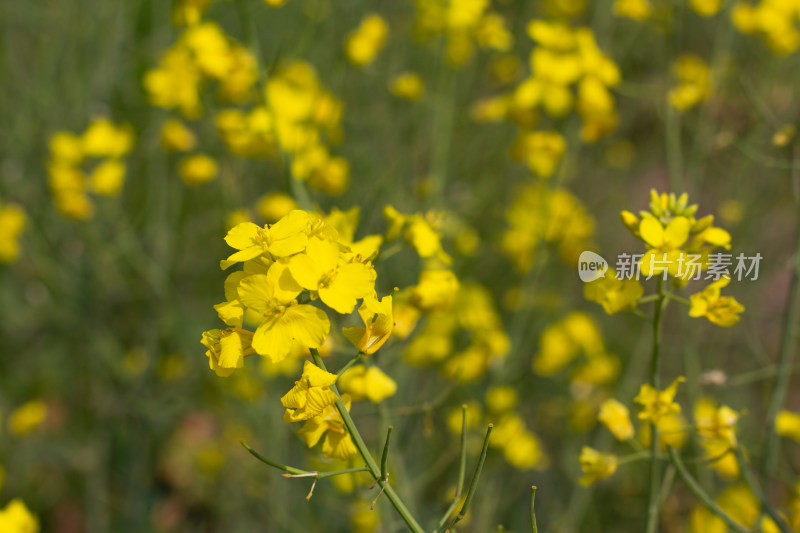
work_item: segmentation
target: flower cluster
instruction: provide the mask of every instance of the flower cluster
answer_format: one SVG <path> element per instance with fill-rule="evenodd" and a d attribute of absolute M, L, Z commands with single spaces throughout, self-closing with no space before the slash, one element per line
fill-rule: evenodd
<path fill-rule="evenodd" d="M 317 300 L 338 313 L 346 315 L 355 310 L 359 298 L 365 301 L 361 315 L 365 319 L 364 346 L 376 346 L 375 336 L 384 336 L 385 321 L 374 319 L 385 309 L 386 297 L 378 303 L 374 287 L 376 273 L 369 260 L 354 252 L 333 226 L 325 223 L 323 218 L 301 210 L 293 210 L 274 224 L 262 227 L 250 222 L 241 223 L 229 231 L 225 240 L 236 252 L 220 263 L 223 270 L 242 261 L 244 268 L 228 276 L 225 283 L 226 301 L 216 306 L 219 316 L 229 327 L 224 330 L 213 330 L 204 334 L 203 341 L 207 348 L 211 368 L 223 375 L 242 367 L 245 355 L 257 353 L 277 363 L 285 359 L 295 347 L 319 349 L 330 332 L 330 322 L 326 311 L 310 302 Z M 378 313 L 367 313 L 368 308 L 378 308 Z"/>
<path fill-rule="evenodd" d="M 145 73 L 143 84 L 152 104 L 165 109 L 177 109 L 186 118 L 195 119 L 203 114 L 202 93 L 205 83 L 214 82 L 218 85 L 219 96 L 224 100 L 239 103 L 246 102 L 254 96 L 254 89 L 258 76 L 255 58 L 246 48 L 233 42 L 216 23 L 206 21 L 187 28 L 172 46 L 162 54 L 158 66 Z"/>
<path fill-rule="evenodd" d="M 780 0 L 762 0 L 755 5 L 743 2 L 737 2 L 731 11 L 732 22 L 739 31 L 746 34 L 756 34 L 762 36 L 773 52 L 783 55 L 796 51 L 800 45 L 800 6 L 795 2 Z"/>
<path fill-rule="evenodd" d="M 307 182 L 311 187 L 332 194 L 338 194 L 346 190 L 349 180 L 349 164 L 344 158 L 330 154 L 329 144 L 341 138 L 342 103 L 322 87 L 312 66 L 304 62 L 296 61 L 285 65 L 265 82 L 263 103 L 253 106 L 248 110 L 237 107 L 223 110 L 217 114 L 215 120 L 219 133 L 227 148 L 232 154 L 247 157 L 263 157 L 283 154 L 290 158 L 292 177 Z"/>
<path fill-rule="evenodd" d="M 686 379 L 679 377 L 663 390 L 658 390 L 647 384 L 642 385 L 638 394 L 633 401 L 641 407 L 637 418 L 644 423 L 639 434 L 640 443 L 648 446 L 650 433 L 649 429 L 652 424 L 658 429 L 659 445 L 664 449 L 667 445 L 680 448 L 686 440 L 686 421 L 681 415 L 681 406 L 674 401 L 678 385 Z M 597 418 L 614 436 L 619 441 L 628 441 L 636 436 L 628 407 L 614 398 L 606 400 L 601 406 Z M 613 454 L 602 453 L 585 446 L 579 459 L 585 474 L 580 484 L 588 485 L 611 475 L 616 471 L 617 459 Z M 704 439 L 705 444 L 720 435 L 733 439 L 733 425 L 736 421 L 735 412 L 733 418 L 728 417 L 729 407 L 712 412 L 704 411 L 706 418 L 698 418 L 698 432 Z M 721 425 L 728 423 L 724 430 Z"/>
<path fill-rule="evenodd" d="M 609 89 L 620 83 L 620 72 L 613 60 L 600 50 L 592 30 L 584 27 L 573 29 L 563 23 L 534 20 L 528 24 L 528 34 L 536 44 L 530 55 L 531 74 L 517 85 L 512 92 L 492 97 L 476 104 L 472 115 L 479 120 L 494 121 L 505 118 L 516 122 L 522 129 L 516 150 L 523 153 L 520 158 L 535 172 L 541 176 L 549 176 L 555 170 L 555 164 L 537 165 L 537 157 L 530 155 L 542 144 L 554 154 L 550 156 L 557 163 L 564 150 L 564 140 L 556 132 L 549 132 L 543 137 L 530 137 L 530 130 L 538 121 L 537 110 L 555 119 L 563 118 L 574 109 L 582 117 L 581 139 L 586 142 L 595 142 L 615 129 L 618 121 L 615 100 Z"/>
<path fill-rule="evenodd" d="M 446 37 L 446 55 L 451 65 L 458 66 L 466 64 L 473 56 L 476 45 L 481 48 L 503 51 L 509 50 L 513 44 L 513 37 L 507 28 L 503 17 L 490 9 L 490 0 L 416 0 L 416 24 L 418 33 L 423 39 L 442 34 Z"/>
<path fill-rule="evenodd" d="M 132 150 L 134 142 L 133 132 L 129 126 L 116 125 L 106 118 L 100 118 L 92 121 L 80 136 L 66 131 L 57 132 L 49 139 L 50 159 L 48 163 L 49 184 L 57 209 L 67 217 L 82 220 L 90 219 L 94 213 L 94 204 L 89 193 L 101 196 L 117 196 L 120 192 L 125 181 L 126 167 L 123 158 Z"/>
<path fill-rule="evenodd" d="M 566 262 L 575 263 L 581 252 L 589 247 L 589 241 L 594 234 L 595 222 L 580 200 L 566 189 L 560 188 L 550 188 L 543 184 L 531 184 L 520 189 L 516 195 L 506 215 L 510 226 L 502 238 L 502 247 L 506 254 L 511 258 L 518 270 L 524 272 L 532 267 L 534 258 L 540 247 L 545 244 L 553 245 L 557 250 L 560 257 Z"/>
<path fill-rule="evenodd" d="M 718 248 L 730 249 L 731 236 L 726 230 L 713 226 L 714 218 L 712 214 L 696 220 L 695 215 L 698 205 L 688 205 L 688 195 L 660 194 L 651 190 L 649 210 L 640 212 L 639 217 L 628 211 L 622 211 L 621 216 L 623 222 L 633 235 L 645 243 L 647 250 L 635 264 L 631 265 L 635 274 L 639 272 L 647 277 L 658 276 L 665 278 L 669 276 L 674 287 L 682 289 L 689 281 L 700 279 L 702 274 L 706 272 L 706 279 L 713 278 L 717 279 L 701 291 L 691 296 L 689 316 L 698 317 L 703 316 L 716 325 L 727 327 L 736 323 L 745 308 L 732 297 L 721 295 L 721 290 L 730 283 L 730 277 L 710 271 L 716 266 L 711 260 L 712 252 Z M 600 303 L 609 314 L 635 308 L 643 292 L 643 288 L 636 277 L 629 274 L 611 271 L 602 277 L 587 284 L 584 291 L 587 299 Z"/>
<path fill-rule="evenodd" d="M 680 110 L 686 110 L 699 104 L 710 96 L 712 89 L 710 70 L 704 61 L 696 55 L 683 55 L 676 60 L 673 65 L 674 75 L 678 82 L 668 93 L 669 104 Z"/>
<path fill-rule="evenodd" d="M 611 383 L 616 379 L 620 366 L 618 358 L 605 350 L 602 335 L 595 321 L 583 312 L 572 312 L 560 321 L 549 324 L 542 333 L 539 342 L 539 350 L 532 362 L 533 371 L 538 375 L 548 377 L 560 372 L 582 354 L 585 359 L 573 369 L 573 381 L 589 385 L 602 385 Z"/>
<path fill-rule="evenodd" d="M 466 283 L 455 286 L 456 290 L 447 305 L 430 312 L 424 325 L 404 351 L 404 361 L 416 366 L 441 364 L 441 370 L 446 377 L 461 382 L 472 382 L 482 377 L 493 364 L 499 363 L 509 350 L 510 344 L 491 296 L 485 288 L 475 283 Z M 424 310 L 433 293 L 440 290 L 441 280 L 422 279 L 420 284 L 412 289 L 412 302 Z"/>

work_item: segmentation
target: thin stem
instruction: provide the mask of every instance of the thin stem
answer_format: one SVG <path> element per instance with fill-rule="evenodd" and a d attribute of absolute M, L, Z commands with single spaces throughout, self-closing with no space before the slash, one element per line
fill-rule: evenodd
<path fill-rule="evenodd" d="M 465 403 L 462 407 L 462 424 L 460 448 L 459 472 L 456 493 L 456 501 L 460 498 L 463 491 L 463 487 L 465 479 L 466 464 L 467 432 L 467 406 Z"/>
<path fill-rule="evenodd" d="M 681 116 L 680 112 L 668 104 L 666 122 L 666 147 L 670 189 L 676 193 L 682 189 L 682 172 L 683 162 L 681 132 Z"/>
<path fill-rule="evenodd" d="M 487 454 L 490 437 L 493 428 L 493 424 L 489 424 L 487 428 L 482 450 L 477 464 L 476 469 L 464 502 L 459 512 L 450 523 L 447 529 L 449 530 L 457 523 L 464 518 L 470 506 L 475 493 L 480 475 L 484 465 Z"/>
<path fill-rule="evenodd" d="M 337 372 L 337 381 L 339 377 L 340 377 L 355 364 L 361 361 L 363 354 L 361 351 L 356 356 L 351 359 L 348 363 Z"/>
<path fill-rule="evenodd" d="M 387 434 L 381 459 L 381 479 L 388 482 L 388 472 L 387 468 L 388 454 L 391 435 L 394 427 L 390 425 L 387 430 Z"/>
<path fill-rule="evenodd" d="M 531 529 L 532 533 L 538 533 L 538 529 L 537 524 L 535 512 L 535 498 L 537 487 L 532 485 L 531 490 L 530 510 L 531 522 Z"/>
<path fill-rule="evenodd" d="M 381 478 L 381 469 L 371 454 L 366 444 L 357 429 L 346 407 L 341 399 L 338 389 L 335 384 L 329 388 L 337 396 L 336 407 L 342 418 L 344 424 L 363 460 L 368 468 L 370 473 L 385 492 L 387 497 L 406 523 L 410 530 L 416 533 L 424 533 L 423 529 L 417 522 L 390 484 Z M 311 347 L 310 351 L 316 365 L 323 370 L 327 370 L 317 350 Z"/>
<path fill-rule="evenodd" d="M 651 441 L 651 451 L 649 501 L 648 505 L 646 533 L 654 533 L 658 531 L 659 499 L 660 490 L 658 453 L 659 449 L 659 433 L 656 423 L 652 423 L 650 431 Z M 654 313 L 652 329 L 652 345 L 650 375 L 650 385 L 655 389 L 659 389 L 660 354 L 661 326 L 662 313 L 666 303 L 666 298 L 663 285 L 664 281 L 663 277 L 658 277 L 658 297 Z"/>
<path fill-rule="evenodd" d="M 671 461 L 675 467 L 679 475 L 696 497 L 712 512 L 725 522 L 729 528 L 739 533 L 749 533 L 748 529 L 735 521 L 715 502 L 710 497 L 689 473 L 677 454 L 673 448 L 668 446 L 668 451 Z"/>
<path fill-rule="evenodd" d="M 676 295 L 675 294 L 670 292 L 666 292 L 664 296 L 670 300 L 671 300 L 675 301 L 684 305 L 691 306 L 691 302 L 687 299 Z"/>
<path fill-rule="evenodd" d="M 264 457 L 247 445 L 244 441 L 240 441 L 241 445 L 252 455 L 257 459 L 262 462 L 279 470 L 296 475 L 304 475 L 311 474 L 312 472 L 277 463 Z"/>
<path fill-rule="evenodd" d="M 448 520 L 452 515 L 458 504 L 462 494 L 465 477 L 466 465 L 467 422 L 467 404 L 462 404 L 462 424 L 458 480 L 455 494 L 451 503 L 440 520 L 435 530 L 437 532 L 443 530 Z"/>

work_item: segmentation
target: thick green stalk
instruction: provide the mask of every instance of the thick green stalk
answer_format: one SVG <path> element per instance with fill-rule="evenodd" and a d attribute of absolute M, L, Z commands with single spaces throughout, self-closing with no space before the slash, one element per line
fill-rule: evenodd
<path fill-rule="evenodd" d="M 651 423 L 651 451 L 649 501 L 648 505 L 646 533 L 654 533 L 658 531 L 659 497 L 660 490 L 658 449 L 659 445 L 659 438 L 658 429 L 656 423 Z M 654 312 L 652 330 L 652 346 L 650 372 L 650 385 L 655 389 L 659 388 L 660 355 L 661 325 L 662 313 L 666 301 L 663 277 L 658 277 L 658 296 Z"/>
<path fill-rule="evenodd" d="M 532 533 L 538 533 L 538 529 L 537 524 L 535 512 L 535 496 L 537 488 L 536 486 L 532 486 L 531 489 L 530 512 Z"/>
<path fill-rule="evenodd" d="M 335 384 L 329 388 L 337 395 L 336 407 L 341 416 L 345 426 L 353 441 L 358 451 L 376 482 L 381 486 L 389 500 L 406 523 L 409 529 L 415 533 L 424 533 L 423 529 L 417 522 L 400 498 L 388 482 L 381 478 L 381 468 L 372 455 L 357 428 L 341 398 L 338 389 Z M 327 370 L 318 351 L 312 348 L 311 353 L 316 365 L 323 370 Z"/>

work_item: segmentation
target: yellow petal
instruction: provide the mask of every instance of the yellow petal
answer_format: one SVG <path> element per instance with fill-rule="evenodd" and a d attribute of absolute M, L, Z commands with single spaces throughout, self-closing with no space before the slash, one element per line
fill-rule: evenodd
<path fill-rule="evenodd" d="M 663 236 L 664 244 L 668 245 L 672 248 L 677 248 L 685 244 L 688 238 L 691 227 L 690 221 L 685 217 L 675 217 L 670 221 L 665 230 Z"/>
<path fill-rule="evenodd" d="M 289 260 L 289 270 L 292 276 L 297 282 L 302 287 L 309 290 L 317 290 L 319 287 L 320 280 L 323 275 L 323 272 L 312 258 L 305 254 L 299 254 L 292 256 Z"/>
<path fill-rule="evenodd" d="M 306 360 L 304 366 L 302 376 L 303 381 L 307 382 L 312 387 L 329 387 L 335 383 L 337 379 L 337 375 L 323 370 L 310 361 Z"/>
<path fill-rule="evenodd" d="M 322 310 L 310 305 L 298 305 L 288 308 L 281 319 L 281 328 L 288 332 L 289 338 L 308 348 L 317 348 L 324 342 L 330 331 L 330 323 L 328 317 Z"/>
<path fill-rule="evenodd" d="M 237 225 L 228 232 L 225 238 L 226 243 L 230 246 L 238 250 L 243 250 L 255 245 L 259 244 L 257 237 L 261 231 L 258 225 L 250 222 L 245 222 Z"/>
<path fill-rule="evenodd" d="M 248 261 L 257 257 L 263 253 L 263 250 L 260 245 L 255 245 L 230 255 L 226 260 L 220 260 L 220 266 L 222 270 L 225 270 L 234 264 L 238 262 Z"/>
<path fill-rule="evenodd" d="M 220 339 L 221 352 L 218 361 L 219 366 L 223 368 L 242 368 L 244 357 L 243 353 L 242 340 L 238 333 L 233 333 Z"/>
<path fill-rule="evenodd" d="M 290 302 L 296 298 L 302 290 L 302 287 L 298 284 L 290 273 L 287 260 L 283 259 L 272 264 L 269 269 L 267 276 L 268 281 L 272 288 L 273 294 L 276 299 L 282 302 Z"/>
<path fill-rule="evenodd" d="M 649 246 L 658 247 L 664 243 L 664 229 L 660 222 L 655 217 L 644 217 L 639 225 L 639 231 L 642 238 Z"/>
<path fill-rule="evenodd" d="M 315 446 L 328 428 L 326 423 L 322 419 L 321 417 L 311 419 L 306 422 L 298 433 L 298 434 L 304 441 L 309 448 Z"/>
<path fill-rule="evenodd" d="M 245 307 L 252 309 L 258 312 L 263 312 L 271 308 L 272 302 L 274 298 L 274 288 L 267 275 L 259 274 L 245 277 L 239 284 L 238 292 L 239 300 Z"/>
<path fill-rule="evenodd" d="M 374 269 L 367 265 L 360 263 L 347 263 L 340 266 L 334 279 L 325 287 L 320 288 L 319 293 L 321 300 L 339 313 L 348 314 L 352 312 L 355 307 L 357 299 L 366 297 L 373 292 L 376 275 Z"/>
<path fill-rule="evenodd" d="M 306 254 L 315 263 L 317 267 L 322 273 L 326 273 L 335 269 L 339 262 L 339 246 L 337 242 L 325 239 L 315 237 L 310 239 L 306 248 Z"/>
<path fill-rule="evenodd" d="M 358 452 L 352 441 L 350 435 L 346 433 L 344 434 L 328 432 L 323 443 L 322 451 L 325 456 L 342 460 L 348 459 L 356 455 Z"/>
<path fill-rule="evenodd" d="M 285 324 L 281 322 L 280 317 L 273 317 L 261 323 L 254 334 L 252 345 L 255 351 L 261 355 L 268 356 L 274 364 L 281 361 L 290 353 L 293 342 L 289 331 Z"/>
<path fill-rule="evenodd" d="M 329 388 L 312 387 L 308 392 L 305 410 L 309 414 L 309 418 L 320 415 L 325 408 L 336 403 L 337 399 L 336 395 Z"/>

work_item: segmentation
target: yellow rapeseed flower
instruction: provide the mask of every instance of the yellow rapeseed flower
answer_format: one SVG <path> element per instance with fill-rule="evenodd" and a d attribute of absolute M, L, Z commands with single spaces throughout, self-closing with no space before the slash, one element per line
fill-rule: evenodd
<path fill-rule="evenodd" d="M 14 435 L 21 436 L 28 434 L 40 427 L 45 420 L 47 415 L 47 408 L 45 403 L 40 400 L 34 400 L 26 403 L 15 409 L 9 416 L 7 421 L 9 432 Z"/>
<path fill-rule="evenodd" d="M 395 394 L 397 386 L 394 380 L 384 373 L 377 366 L 371 366 L 368 368 L 363 365 L 358 365 L 346 371 L 339 379 L 339 388 L 344 392 L 348 393 L 354 401 L 359 401 L 364 399 L 368 399 L 374 403 L 379 403 L 385 399 Z"/>
<path fill-rule="evenodd" d="M 581 451 L 579 459 L 584 475 L 579 479 L 579 483 L 584 486 L 589 486 L 600 480 L 604 479 L 613 475 L 616 471 L 618 463 L 615 455 L 603 453 L 589 447 L 584 446 Z"/>
<path fill-rule="evenodd" d="M 4 205 L 0 204 L 0 263 L 10 263 L 16 261 L 20 253 L 20 246 L 19 239 L 27 223 L 27 217 L 24 210 L 19 206 L 15 204 L 8 204 Z"/>
<path fill-rule="evenodd" d="M 23 501 L 19 499 L 12 499 L 4 508 L 0 509 L 0 530 L 4 533 L 39 533 L 40 529 L 38 518 L 31 513 L 25 505 Z"/>
<path fill-rule="evenodd" d="M 178 171 L 181 178 L 186 185 L 193 186 L 202 184 L 212 180 L 218 176 L 218 166 L 215 160 L 209 156 L 204 154 L 195 154 L 185 158 L 180 161 Z"/>
<path fill-rule="evenodd" d="M 385 20 L 380 15 L 374 14 L 370 14 L 363 19 L 357 29 L 351 33 L 346 42 L 345 49 L 349 60 L 354 64 L 358 66 L 365 66 L 373 62 L 377 55 L 384 46 L 389 34 L 389 27 Z"/>
<path fill-rule="evenodd" d="M 375 353 L 388 339 L 394 326 L 393 317 L 392 295 L 386 296 L 379 301 L 373 294 L 364 298 L 358 312 L 365 325 L 364 327 L 357 327 L 343 328 L 343 334 L 359 351 L 367 355 Z"/>
<path fill-rule="evenodd" d="M 730 282 L 730 277 L 723 277 L 718 280 L 705 287 L 702 291 L 690 296 L 691 306 L 688 316 L 697 317 L 705 316 L 710 322 L 723 327 L 729 327 L 738 322 L 740 314 L 746 309 L 731 296 L 720 296 L 721 289 L 727 286 Z"/>
<path fill-rule="evenodd" d="M 686 379 L 682 377 L 678 377 L 666 388 L 660 391 L 647 384 L 643 384 L 638 395 L 634 398 L 634 402 L 641 405 L 641 411 L 638 416 L 639 419 L 645 421 L 657 424 L 660 419 L 667 415 L 681 412 L 681 406 L 673 401 L 677 391 L 677 386 Z"/>
<path fill-rule="evenodd" d="M 619 441 L 626 441 L 634 436 L 634 429 L 630 417 L 628 408 L 626 406 L 614 399 L 609 399 L 602 404 L 597 418 Z"/>

